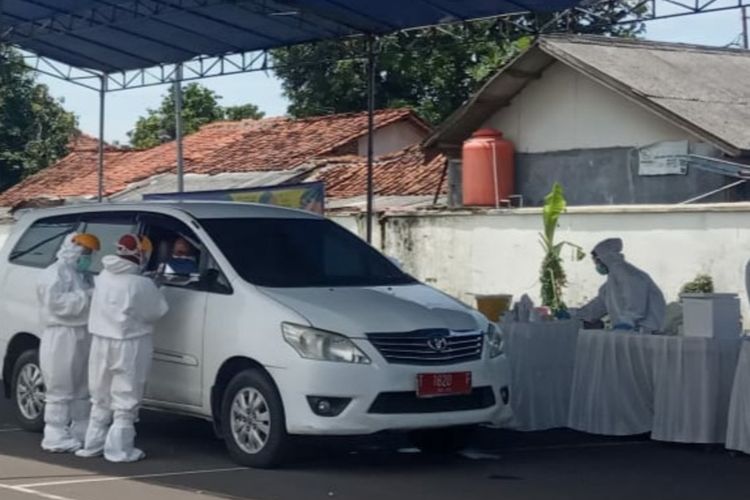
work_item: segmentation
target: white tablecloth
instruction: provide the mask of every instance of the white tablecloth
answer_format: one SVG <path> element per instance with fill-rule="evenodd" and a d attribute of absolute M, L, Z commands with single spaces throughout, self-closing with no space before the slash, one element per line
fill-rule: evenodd
<path fill-rule="evenodd" d="M 576 341 L 580 324 L 576 321 L 554 321 L 556 322 L 512 323 L 505 331 L 506 346 L 511 368 L 511 405 L 514 415 L 513 428 L 529 431 L 549 429 L 567 426 L 572 380 L 575 362 Z"/>
<path fill-rule="evenodd" d="M 726 445 L 728 449 L 741 451 L 750 454 L 750 339 L 746 339 L 742 343 L 733 386 L 729 411 Z"/>
<path fill-rule="evenodd" d="M 568 425 L 574 429 L 590 433 L 610 435 L 630 435 L 646 433 L 652 430 L 654 413 L 653 352 L 655 344 L 654 336 L 631 333 L 593 330 L 580 330 L 578 337 Z"/>
<path fill-rule="evenodd" d="M 690 443 L 723 443 L 726 437 L 728 409 L 740 343 L 739 339 L 702 338 L 678 336 L 654 336 L 654 415 L 652 439 L 663 441 Z"/>

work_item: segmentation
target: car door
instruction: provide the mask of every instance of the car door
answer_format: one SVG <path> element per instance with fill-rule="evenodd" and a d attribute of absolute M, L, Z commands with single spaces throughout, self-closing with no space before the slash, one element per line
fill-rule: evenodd
<path fill-rule="evenodd" d="M 179 277 L 164 275 L 163 268 L 170 255 L 170 248 L 175 238 L 180 237 L 188 239 L 195 244 L 200 268 L 201 262 L 208 258 L 207 254 L 193 232 L 182 222 L 171 217 L 150 214 L 140 216 L 140 231 L 151 239 L 154 249 L 146 271 L 152 273 L 159 284 L 169 306 L 169 311 L 156 325 L 154 336 L 154 354 L 150 377 L 146 389 L 146 399 L 157 402 L 201 407 L 204 385 L 202 374 L 203 354 L 203 338 L 207 297 L 207 292 L 203 289 L 199 272 L 195 276 Z"/>

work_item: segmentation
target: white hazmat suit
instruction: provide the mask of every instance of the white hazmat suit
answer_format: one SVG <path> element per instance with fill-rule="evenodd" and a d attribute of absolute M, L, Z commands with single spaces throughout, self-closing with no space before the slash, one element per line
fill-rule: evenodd
<path fill-rule="evenodd" d="M 589 321 L 597 321 L 607 314 L 614 328 L 623 328 L 648 333 L 661 332 L 665 323 L 666 304 L 663 294 L 648 274 L 625 261 L 622 251 L 623 245 L 621 239 L 607 239 L 596 245 L 592 253 L 608 268 L 607 279 L 600 289 L 597 297 L 578 311 L 577 318 Z"/>
<path fill-rule="evenodd" d="M 134 424 L 141 401 L 153 354 L 152 336 L 155 323 L 166 314 L 168 307 L 162 294 L 151 280 L 139 275 L 139 265 L 124 258 L 112 255 L 104 257 L 102 261 L 104 269 L 95 281 L 95 290 L 92 301 L 89 325 L 92 336 L 89 376 L 92 405 L 91 420 L 84 447 L 76 455 L 84 457 L 98 456 L 103 453 L 106 459 L 113 462 L 132 462 L 144 458 L 145 454 L 134 446 L 135 434 Z"/>
<path fill-rule="evenodd" d="M 41 320 L 44 328 L 41 341 L 39 359 L 46 390 L 45 401 L 43 449 L 52 452 L 70 452 L 78 450 L 82 445 L 88 423 L 90 405 L 88 392 L 87 371 L 90 340 L 87 328 L 91 292 L 76 264 L 85 249 L 73 242 L 74 234 L 66 238 L 57 254 L 57 261 L 44 271 L 37 286 L 37 293 L 41 309 Z"/>

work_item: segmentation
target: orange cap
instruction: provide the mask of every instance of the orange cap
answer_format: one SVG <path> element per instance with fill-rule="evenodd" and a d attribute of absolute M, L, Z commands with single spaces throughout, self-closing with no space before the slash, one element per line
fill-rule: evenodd
<path fill-rule="evenodd" d="M 151 241 L 147 236 L 143 235 L 140 242 L 141 247 L 141 251 L 147 254 L 149 254 L 153 252 L 153 245 Z"/>
<path fill-rule="evenodd" d="M 91 251 L 99 251 L 101 247 L 99 239 L 95 235 L 88 233 L 81 233 L 75 235 L 72 241 L 76 244 L 82 247 Z"/>

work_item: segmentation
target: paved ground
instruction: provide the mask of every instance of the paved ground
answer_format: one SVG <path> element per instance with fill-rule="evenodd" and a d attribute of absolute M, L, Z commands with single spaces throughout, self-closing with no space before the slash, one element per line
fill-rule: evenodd
<path fill-rule="evenodd" d="M 285 470 L 261 471 L 240 468 L 226 458 L 222 443 L 213 438 L 209 425 L 198 420 L 146 413 L 140 427 L 139 443 L 150 455 L 147 461 L 126 465 L 111 465 L 100 459 L 86 460 L 67 455 L 48 455 L 39 450 L 39 436 L 15 429 L 7 400 L 0 400 L 0 500 L 202 500 L 222 498 L 263 500 L 350 499 L 396 500 L 489 499 L 518 500 L 557 499 L 594 500 L 645 499 L 673 500 L 750 499 L 750 458 L 734 458 L 721 449 L 661 444 L 641 439 L 606 439 L 570 432 L 516 433 L 504 431 L 483 431 L 467 456 L 434 457 L 399 449 L 404 445 L 398 437 L 304 443 L 296 459 Z"/>

